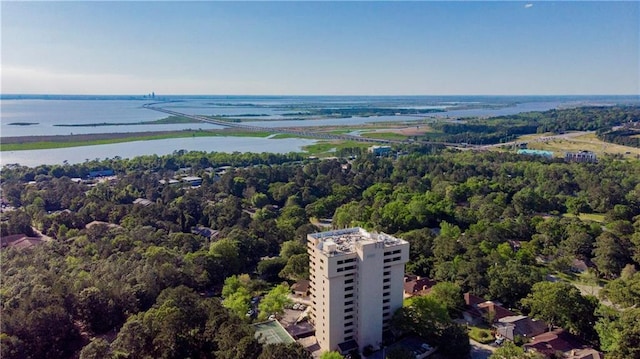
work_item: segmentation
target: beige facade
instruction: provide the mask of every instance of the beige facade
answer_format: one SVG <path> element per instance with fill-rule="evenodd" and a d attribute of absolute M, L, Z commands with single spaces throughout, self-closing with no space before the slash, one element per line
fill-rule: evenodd
<path fill-rule="evenodd" d="M 308 248 L 310 256 L 310 291 L 313 304 L 311 314 L 316 330 L 316 337 L 322 350 L 339 350 L 338 345 L 354 340 L 360 350 L 369 344 L 375 348 L 382 344 L 382 332 L 389 326 L 391 317 L 395 311 L 402 306 L 404 267 L 409 258 L 409 245 L 406 241 L 381 233 L 370 233 L 361 228 L 348 229 L 308 234 Z"/>

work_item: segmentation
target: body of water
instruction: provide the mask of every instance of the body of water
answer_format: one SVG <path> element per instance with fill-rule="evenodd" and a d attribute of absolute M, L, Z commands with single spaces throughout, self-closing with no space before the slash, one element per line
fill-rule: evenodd
<path fill-rule="evenodd" d="M 152 125 L 136 125 L 136 123 L 166 118 L 166 114 L 143 108 L 145 104 L 153 103 L 157 106 L 189 114 L 226 116 L 261 115 L 246 124 L 272 128 L 283 127 L 344 126 L 380 122 L 400 122 L 418 120 L 424 118 L 456 118 L 477 116 L 486 117 L 508 115 L 532 111 L 543 111 L 556 108 L 591 105 L 636 104 L 640 103 L 639 96 L 413 96 L 170 96 L 154 99 L 128 96 L 0 95 L 0 137 L 159 131 L 195 129 L 217 129 L 222 127 L 213 124 L 199 123 Z M 314 140 L 291 139 L 281 140 L 258 138 L 212 137 L 208 138 L 178 139 L 149 141 L 48 150 L 5 152 L 0 153 L 1 164 L 16 163 L 28 165 L 61 163 L 65 160 L 74 163 L 90 159 L 119 156 L 123 158 L 147 154 L 167 154 L 179 149 L 191 150 L 236 152 L 282 152 L 299 151 L 302 146 Z M 320 109 L 350 109 L 365 108 L 403 109 L 420 109 L 429 108 L 446 109 L 446 111 L 415 116 L 402 115 L 294 120 L 283 120 L 283 114 L 311 112 Z M 54 126 L 62 124 L 97 124 L 102 123 L 126 123 L 118 126 L 68 127 Z M 19 122 L 36 124 L 27 126 L 9 125 Z M 473 108 L 457 109 L 453 106 L 467 106 Z"/>
<path fill-rule="evenodd" d="M 88 146 L 41 150 L 17 151 L 6 151 L 0 152 L 0 166 L 16 163 L 32 167 L 43 164 L 61 164 L 65 161 L 71 164 L 83 162 L 87 160 L 111 158 L 118 156 L 125 158 L 131 158 L 137 156 L 154 154 L 161 155 L 169 154 L 179 150 L 234 153 L 232 152 L 248 152 L 259 153 L 263 152 L 278 153 L 301 152 L 303 146 L 314 144 L 316 140 L 289 138 L 280 139 L 241 137 L 200 137 L 128 142 L 115 144 Z"/>

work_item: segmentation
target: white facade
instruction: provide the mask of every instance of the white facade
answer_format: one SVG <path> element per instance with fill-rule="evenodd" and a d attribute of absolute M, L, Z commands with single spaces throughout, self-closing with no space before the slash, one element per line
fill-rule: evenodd
<path fill-rule="evenodd" d="M 338 350 L 339 344 L 354 340 L 361 351 L 368 344 L 376 348 L 382 344 L 382 332 L 389 326 L 391 317 L 395 311 L 402 306 L 404 267 L 409 258 L 409 245 L 406 241 L 381 233 L 371 233 L 359 228 L 308 234 L 308 248 L 310 256 L 310 288 L 313 305 L 311 314 L 316 328 L 316 337 L 322 350 Z"/>

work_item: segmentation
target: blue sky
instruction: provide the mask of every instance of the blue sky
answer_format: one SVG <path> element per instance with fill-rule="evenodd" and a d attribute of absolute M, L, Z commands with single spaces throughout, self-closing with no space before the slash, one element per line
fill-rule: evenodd
<path fill-rule="evenodd" d="M 640 94 L 640 2 L 108 2 L 2 2 L 1 6 L 2 93 L 111 94 L 142 94 L 154 91 L 159 94 L 423 95 L 494 94 Z"/>

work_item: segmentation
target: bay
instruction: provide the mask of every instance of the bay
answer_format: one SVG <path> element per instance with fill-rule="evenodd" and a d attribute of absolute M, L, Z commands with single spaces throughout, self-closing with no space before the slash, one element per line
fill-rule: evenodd
<path fill-rule="evenodd" d="M 240 137 L 224 137 L 200 137 L 128 142 L 115 144 L 100 145 L 54 149 L 18 151 L 6 151 L 0 152 L 0 166 L 16 163 L 31 167 L 43 164 L 63 164 L 65 161 L 70 164 L 81 163 L 87 160 L 111 158 L 118 156 L 124 158 L 131 158 L 137 156 L 154 154 L 161 155 L 169 154 L 179 150 L 232 153 L 237 152 L 247 152 L 260 153 L 264 152 L 277 153 L 302 152 L 302 147 L 315 143 L 315 140 L 291 138 L 278 139 L 268 138 Z"/>

